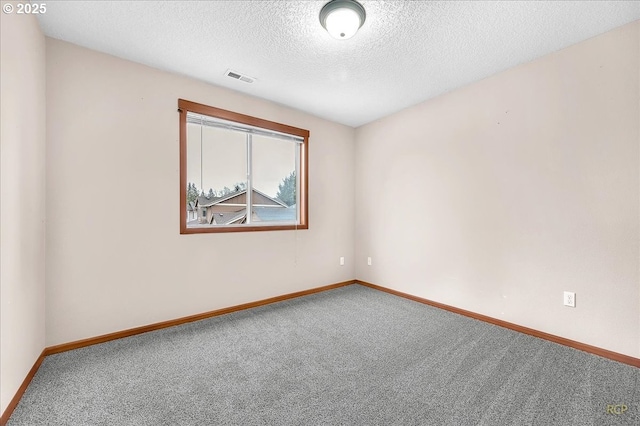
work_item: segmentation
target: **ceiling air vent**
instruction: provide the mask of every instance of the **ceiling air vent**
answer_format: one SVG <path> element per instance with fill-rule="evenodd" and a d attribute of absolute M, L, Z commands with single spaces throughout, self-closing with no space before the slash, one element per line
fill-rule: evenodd
<path fill-rule="evenodd" d="M 229 69 L 225 73 L 226 76 L 242 81 L 248 83 L 253 83 L 256 79 Z"/>

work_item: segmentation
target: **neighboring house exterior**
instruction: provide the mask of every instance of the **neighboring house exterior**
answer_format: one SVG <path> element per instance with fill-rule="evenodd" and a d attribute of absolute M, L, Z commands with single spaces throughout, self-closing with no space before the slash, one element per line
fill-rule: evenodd
<path fill-rule="evenodd" d="M 204 196 L 198 197 L 191 208 L 191 213 L 188 205 L 188 220 L 192 226 L 213 225 L 227 225 L 242 224 L 247 222 L 247 211 L 246 207 L 247 189 L 236 191 L 221 197 L 214 197 L 208 198 Z M 271 197 L 258 190 L 252 189 L 252 203 L 253 209 L 250 222 L 272 221 L 296 221 L 296 206 L 289 207 L 280 200 Z"/>
<path fill-rule="evenodd" d="M 193 201 L 188 203 L 187 208 L 187 221 L 193 221 L 197 219 L 197 210 L 195 206 L 195 201 L 194 203 Z"/>

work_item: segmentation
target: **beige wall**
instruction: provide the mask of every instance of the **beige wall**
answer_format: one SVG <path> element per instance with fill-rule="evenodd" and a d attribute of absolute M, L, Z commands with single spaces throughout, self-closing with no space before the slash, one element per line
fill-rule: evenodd
<path fill-rule="evenodd" d="M 354 129 L 326 121 L 269 102 L 153 69 L 53 39 L 47 39 L 47 255 L 46 330 L 48 346 L 352 279 L 355 274 L 353 261 L 354 245 Z M 310 169 L 309 230 L 197 235 L 179 235 L 179 145 L 177 99 L 182 98 L 310 130 Z M 339 256 L 347 257 L 347 265 L 339 267 Z"/>
<path fill-rule="evenodd" d="M 0 333 L 0 413 L 4 411 L 44 348 L 45 340 L 45 308 L 44 303 L 45 269 L 45 39 L 34 16 L 2 13 L 0 19 L 1 34 L 0 63 L 1 84 L 0 145 Z"/>
<path fill-rule="evenodd" d="M 361 280 L 640 358 L 639 201 L 639 94 L 639 21 L 507 71 L 359 128 L 356 133 L 356 276 Z M 562 307 L 563 290 L 576 292 L 577 308 Z M 366 266 L 366 256 L 372 256 L 373 266 Z M 397 199 L 414 201 L 394 203 Z"/>

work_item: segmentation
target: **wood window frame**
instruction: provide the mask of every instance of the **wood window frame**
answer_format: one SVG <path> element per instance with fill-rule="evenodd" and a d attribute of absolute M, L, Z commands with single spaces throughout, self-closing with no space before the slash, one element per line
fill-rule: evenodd
<path fill-rule="evenodd" d="M 308 229 L 308 145 L 310 132 L 307 130 L 243 114 L 182 99 L 178 99 L 180 137 L 180 234 L 192 234 L 265 231 L 288 230 Z M 304 139 L 300 145 L 299 178 L 300 198 L 297 204 L 299 211 L 299 223 L 291 225 L 278 224 L 270 225 L 266 224 L 260 225 L 223 225 L 219 227 L 187 228 L 187 116 L 188 112 L 199 114 L 278 132 L 300 137 Z"/>

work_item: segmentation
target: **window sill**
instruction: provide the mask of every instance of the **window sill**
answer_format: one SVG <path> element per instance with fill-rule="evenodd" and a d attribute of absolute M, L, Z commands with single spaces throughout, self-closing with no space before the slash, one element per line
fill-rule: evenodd
<path fill-rule="evenodd" d="M 185 227 L 180 229 L 180 234 L 192 234 L 215 233 L 244 232 L 267 231 L 298 230 L 304 230 L 308 229 L 308 225 L 304 224 L 299 225 L 241 225 L 235 226 L 229 225 L 217 227 Z"/>

